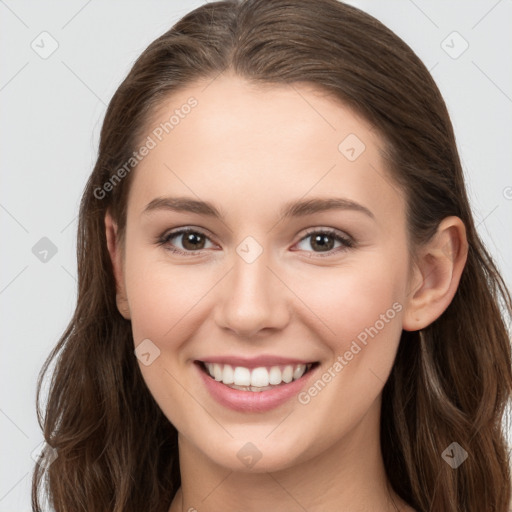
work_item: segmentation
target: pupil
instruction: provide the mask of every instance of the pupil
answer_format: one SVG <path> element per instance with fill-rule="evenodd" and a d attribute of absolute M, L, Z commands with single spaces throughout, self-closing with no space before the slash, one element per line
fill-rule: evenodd
<path fill-rule="evenodd" d="M 198 247 L 199 246 L 195 244 L 201 244 L 201 235 L 196 233 L 187 233 L 184 239 L 183 246 L 188 249 L 197 249 Z M 188 244 L 191 244 L 191 246 L 187 247 Z"/>
<path fill-rule="evenodd" d="M 324 235 L 321 234 L 314 236 L 312 246 L 317 245 L 318 249 L 319 247 L 321 251 L 328 251 L 333 248 L 334 242 L 331 236 L 323 234 Z M 330 238 L 330 242 L 329 244 L 329 240 Z"/>

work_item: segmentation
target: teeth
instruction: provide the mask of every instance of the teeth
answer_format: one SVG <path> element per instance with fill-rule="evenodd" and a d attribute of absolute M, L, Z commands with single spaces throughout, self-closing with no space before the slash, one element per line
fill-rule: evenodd
<path fill-rule="evenodd" d="M 251 372 L 248 368 L 240 367 L 235 367 L 233 376 L 234 384 L 240 386 L 247 386 L 251 385 Z"/>
<path fill-rule="evenodd" d="M 234 372 L 232 367 L 228 365 L 223 365 L 222 378 L 222 382 L 226 384 L 230 384 L 234 383 Z"/>
<path fill-rule="evenodd" d="M 282 374 L 280 369 L 281 368 L 273 366 L 275 367 L 271 367 L 269 374 L 269 384 L 274 385 L 279 385 L 281 382 L 281 378 Z"/>
<path fill-rule="evenodd" d="M 311 368 L 312 364 L 307 364 L 287 365 L 283 367 L 277 366 L 273 366 L 269 368 L 261 367 L 250 369 L 239 366 L 233 368 L 230 364 L 205 363 L 205 367 L 210 376 L 216 380 L 237 389 L 256 391 L 262 391 L 284 383 L 289 383 L 300 378 Z"/>
<path fill-rule="evenodd" d="M 293 376 L 292 374 L 293 380 L 296 380 L 302 376 L 305 372 L 306 366 L 302 364 L 298 364 L 293 371 Z"/>
<path fill-rule="evenodd" d="M 213 367 L 213 373 L 215 380 L 220 381 L 221 381 L 223 377 L 223 373 L 222 368 L 219 364 L 214 364 Z"/>
<path fill-rule="evenodd" d="M 251 375 L 251 386 L 264 387 L 268 386 L 269 382 L 269 372 L 263 367 L 259 367 L 261 368 L 256 368 L 252 370 Z"/>
<path fill-rule="evenodd" d="M 282 380 L 286 383 L 288 383 L 292 381 L 293 379 L 294 370 L 292 366 L 290 365 L 287 365 L 282 373 Z"/>

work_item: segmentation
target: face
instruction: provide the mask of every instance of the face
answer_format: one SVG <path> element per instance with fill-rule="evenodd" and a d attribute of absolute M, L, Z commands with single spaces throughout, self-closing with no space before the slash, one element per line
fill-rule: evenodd
<path fill-rule="evenodd" d="M 340 446 L 369 413 L 378 410 L 381 391 L 391 369 L 398 346 L 409 287 L 405 201 L 397 185 L 391 180 L 380 155 L 381 141 L 370 125 L 343 105 L 308 85 L 257 87 L 235 76 L 225 75 L 211 82 L 187 87 L 164 102 L 148 124 L 145 155 L 134 171 L 128 202 L 126 231 L 119 279 L 143 376 L 158 405 L 200 457 L 236 471 L 272 471 L 306 461 L 334 446 Z M 244 463 L 246 455 L 261 459 L 253 466 Z M 215 377 L 209 377 L 202 362 L 208 362 Z M 233 377 L 242 389 L 228 387 Z M 251 384 L 254 391 L 241 387 Z"/>

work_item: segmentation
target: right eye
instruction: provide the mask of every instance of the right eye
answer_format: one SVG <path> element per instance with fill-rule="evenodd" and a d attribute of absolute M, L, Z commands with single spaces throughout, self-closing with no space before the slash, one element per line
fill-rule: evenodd
<path fill-rule="evenodd" d="M 165 233 L 165 234 L 158 238 L 158 245 L 162 246 L 166 249 L 174 253 L 186 256 L 192 256 L 201 255 L 203 250 L 206 249 L 205 243 L 210 240 L 206 235 L 196 229 L 190 228 L 182 228 L 177 230 Z M 180 240 L 181 247 L 176 247 L 176 244 L 171 241 L 175 239 Z"/>

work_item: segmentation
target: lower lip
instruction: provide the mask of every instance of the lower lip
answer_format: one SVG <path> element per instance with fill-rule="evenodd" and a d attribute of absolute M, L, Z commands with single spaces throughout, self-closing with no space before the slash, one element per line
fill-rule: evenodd
<path fill-rule="evenodd" d="M 283 384 L 271 390 L 255 392 L 233 389 L 218 381 L 210 377 L 203 369 L 200 363 L 194 363 L 198 371 L 212 397 L 222 405 L 233 410 L 247 412 L 264 412 L 276 408 L 298 394 L 305 386 L 318 367 L 314 367 L 300 378 L 287 384 Z"/>

